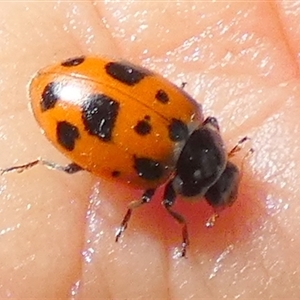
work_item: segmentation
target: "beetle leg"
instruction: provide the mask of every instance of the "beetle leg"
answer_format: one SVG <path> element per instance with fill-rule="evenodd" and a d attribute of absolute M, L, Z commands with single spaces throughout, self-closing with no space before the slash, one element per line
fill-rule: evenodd
<path fill-rule="evenodd" d="M 181 88 L 183 90 L 184 90 L 187 84 L 187 82 L 182 82 L 181 85 L 180 89 Z"/>
<path fill-rule="evenodd" d="M 217 218 L 219 218 L 219 214 L 215 211 L 208 219 L 205 225 L 206 225 L 207 228 L 211 228 L 213 227 L 215 223 Z"/>
<path fill-rule="evenodd" d="M 20 173 L 29 169 L 37 165 L 42 165 L 48 168 L 56 170 L 62 171 L 69 174 L 73 174 L 79 171 L 84 170 L 81 167 L 74 163 L 70 163 L 70 164 L 64 166 L 51 162 L 45 160 L 41 158 L 39 158 L 35 160 L 23 165 L 15 166 L 4 169 L 0 169 L 0 175 L 7 173 L 13 172 L 17 171 L 16 172 Z"/>
<path fill-rule="evenodd" d="M 155 192 L 155 189 L 149 189 L 145 191 L 140 200 L 134 201 L 133 201 L 128 205 L 128 209 L 121 223 L 116 232 L 115 240 L 117 243 L 119 239 L 127 227 L 132 214 L 132 211 L 142 205 L 150 202 Z"/>
<path fill-rule="evenodd" d="M 186 220 L 185 219 L 182 215 L 173 210 L 172 207 L 174 204 L 176 200 L 176 194 L 173 187 L 172 183 L 172 179 L 171 181 L 169 181 L 165 188 L 164 197 L 163 201 L 162 202 L 163 205 L 171 216 L 180 224 L 182 225 L 182 242 L 181 257 L 186 257 L 186 252 L 189 245 L 189 238 Z"/>
<path fill-rule="evenodd" d="M 244 137 L 238 141 L 236 145 L 229 151 L 228 156 L 228 157 L 232 157 L 233 156 L 242 149 L 243 145 L 245 142 L 250 140 L 250 138 L 246 136 Z M 250 149 L 247 153 L 251 154 L 252 153 L 255 151 L 253 150 L 255 149 L 251 148 Z"/>

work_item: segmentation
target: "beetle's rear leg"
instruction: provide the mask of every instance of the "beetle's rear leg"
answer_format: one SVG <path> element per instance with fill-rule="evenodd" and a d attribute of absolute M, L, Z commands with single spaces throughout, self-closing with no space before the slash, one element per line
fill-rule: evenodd
<path fill-rule="evenodd" d="M 45 160 L 41 158 L 37 158 L 39 159 L 35 160 L 23 165 L 15 166 L 3 169 L 0 169 L 0 175 L 2 175 L 6 173 L 15 172 L 21 173 L 22 172 L 32 168 L 38 165 L 42 165 L 48 168 L 56 170 L 62 171 L 69 174 L 73 174 L 79 171 L 84 170 L 81 167 L 74 163 L 70 163 L 70 164 L 64 166 L 51 162 Z"/>

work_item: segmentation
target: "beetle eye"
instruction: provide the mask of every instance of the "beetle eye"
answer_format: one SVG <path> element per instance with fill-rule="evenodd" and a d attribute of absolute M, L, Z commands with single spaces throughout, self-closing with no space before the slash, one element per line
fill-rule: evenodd
<path fill-rule="evenodd" d="M 227 162 L 226 168 L 220 177 L 214 185 L 209 188 L 205 195 L 206 200 L 211 206 L 216 207 L 224 207 L 229 206 L 237 199 L 238 186 L 240 175 L 238 168 L 231 162 Z"/>

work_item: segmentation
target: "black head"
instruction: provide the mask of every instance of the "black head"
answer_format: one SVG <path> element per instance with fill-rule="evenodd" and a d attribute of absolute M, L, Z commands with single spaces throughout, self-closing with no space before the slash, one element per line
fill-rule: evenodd
<path fill-rule="evenodd" d="M 219 132 L 219 127 L 216 119 L 210 117 L 205 120 L 201 127 L 193 132 L 188 139 L 177 161 L 175 176 L 173 180 L 173 187 L 177 194 L 180 194 L 186 197 L 204 196 L 208 190 L 220 177 L 226 167 L 227 159 L 227 155 L 224 144 Z"/>

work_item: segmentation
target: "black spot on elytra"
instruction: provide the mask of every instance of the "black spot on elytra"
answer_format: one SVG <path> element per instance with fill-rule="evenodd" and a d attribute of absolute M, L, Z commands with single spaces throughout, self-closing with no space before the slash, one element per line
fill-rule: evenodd
<path fill-rule="evenodd" d="M 50 82 L 45 87 L 41 96 L 41 101 L 40 103 L 41 111 L 44 112 L 55 107 L 56 104 L 60 97 L 60 92 L 62 87 L 61 83 L 57 82 Z"/>
<path fill-rule="evenodd" d="M 72 151 L 75 147 L 76 140 L 80 137 L 78 128 L 75 126 L 65 121 L 63 121 L 57 123 L 56 131 L 57 139 L 58 143 L 68 151 Z"/>
<path fill-rule="evenodd" d="M 115 171 L 111 171 L 113 172 L 111 173 L 112 177 L 119 177 L 121 173 L 121 172 L 117 170 L 113 170 Z"/>
<path fill-rule="evenodd" d="M 103 141 L 107 142 L 112 139 L 112 134 L 115 124 L 119 109 L 119 103 L 110 97 L 103 94 L 94 94 L 89 96 L 87 100 L 85 100 L 82 109 L 82 118 L 85 128 L 91 135 L 95 135 Z"/>
<path fill-rule="evenodd" d="M 80 57 L 71 58 L 66 60 L 67 61 L 62 62 L 61 65 L 65 67 L 70 67 L 77 66 L 84 62 L 85 58 L 84 56 L 80 56 Z"/>
<path fill-rule="evenodd" d="M 108 62 L 105 67 L 107 74 L 114 78 L 115 79 L 127 85 L 132 86 L 137 84 L 145 77 L 151 73 L 146 69 L 132 65 L 128 63 L 118 62 Z"/>
<path fill-rule="evenodd" d="M 152 127 L 150 123 L 149 122 L 150 119 L 149 116 L 145 116 L 144 120 L 142 120 L 138 121 L 134 128 L 135 132 L 139 135 L 141 135 L 143 136 L 151 133 Z"/>
<path fill-rule="evenodd" d="M 168 94 L 164 91 L 160 89 L 161 90 L 158 90 L 155 96 L 156 99 L 160 102 L 164 104 L 168 103 L 169 102 L 169 98 Z"/>
<path fill-rule="evenodd" d="M 169 138 L 173 141 L 179 141 L 186 140 L 188 137 L 188 128 L 186 124 L 180 120 L 176 119 L 172 119 L 170 125 L 168 126 L 169 132 Z"/>
<path fill-rule="evenodd" d="M 140 177 L 147 180 L 155 180 L 160 179 L 164 172 L 164 168 L 162 164 L 152 159 L 144 157 L 134 157 L 134 168 L 136 171 L 139 177 Z"/>

